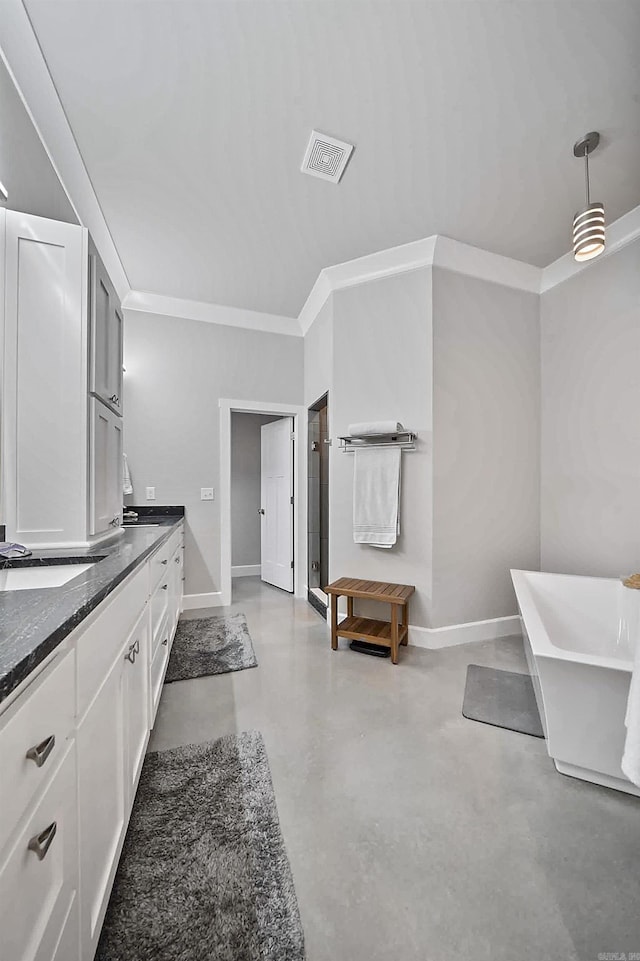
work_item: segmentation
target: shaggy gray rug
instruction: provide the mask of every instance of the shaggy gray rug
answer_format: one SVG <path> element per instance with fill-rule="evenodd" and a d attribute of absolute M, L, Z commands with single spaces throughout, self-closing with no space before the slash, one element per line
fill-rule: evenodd
<path fill-rule="evenodd" d="M 468 666 L 462 713 L 466 718 L 541 738 L 544 736 L 536 701 L 532 680 L 529 675 L 472 664 Z"/>
<path fill-rule="evenodd" d="M 304 957 L 303 933 L 289 864 L 281 834 L 270 772 L 262 736 L 254 731 L 202 744 L 147 754 L 95 961 L 301 961 Z"/>
<path fill-rule="evenodd" d="M 165 683 L 204 676 L 237 671 L 257 666 L 257 661 L 244 614 L 239 613 L 233 615 L 181 620 L 177 628 L 167 669 Z"/>

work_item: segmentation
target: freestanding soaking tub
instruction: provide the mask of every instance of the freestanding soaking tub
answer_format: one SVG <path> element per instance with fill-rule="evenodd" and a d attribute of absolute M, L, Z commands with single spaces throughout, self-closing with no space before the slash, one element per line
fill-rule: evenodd
<path fill-rule="evenodd" d="M 511 574 L 519 606 L 525 650 L 549 753 L 559 772 L 639 796 L 640 790 L 629 781 L 620 769 L 626 731 L 624 721 L 632 667 L 632 652 L 627 637 L 633 637 L 640 622 L 640 591 L 627 589 L 616 579 L 512 570 Z"/>

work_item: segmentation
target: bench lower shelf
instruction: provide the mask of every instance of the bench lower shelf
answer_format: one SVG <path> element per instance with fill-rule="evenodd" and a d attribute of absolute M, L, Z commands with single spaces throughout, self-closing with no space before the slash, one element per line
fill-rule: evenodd
<path fill-rule="evenodd" d="M 338 624 L 337 635 L 353 640 L 361 639 L 391 648 L 391 622 L 364 617 L 354 616 L 347 617 Z M 408 630 L 406 625 L 399 625 L 398 632 L 399 643 L 403 644 L 407 636 Z"/>

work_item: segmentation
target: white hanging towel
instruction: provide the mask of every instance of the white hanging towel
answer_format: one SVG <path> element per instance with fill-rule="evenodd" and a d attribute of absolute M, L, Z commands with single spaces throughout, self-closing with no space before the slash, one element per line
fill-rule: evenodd
<path fill-rule="evenodd" d="M 395 421 L 380 421 L 376 422 L 362 422 L 350 424 L 348 428 L 349 435 L 353 436 L 357 435 L 382 434 L 394 434 L 404 430 L 402 423 Z"/>
<path fill-rule="evenodd" d="M 400 447 L 371 449 L 356 449 L 355 454 L 353 492 L 353 530 L 354 542 L 389 549 L 396 543 L 399 527 L 401 451 Z"/>
<path fill-rule="evenodd" d="M 133 494 L 133 489 L 127 456 L 124 452 L 123 455 L 123 494 Z"/>
<path fill-rule="evenodd" d="M 623 772 L 631 782 L 640 787 L 640 638 L 636 634 L 635 643 L 634 661 L 630 683 L 626 712 L 625 723 L 627 730 L 621 767 Z M 637 595 L 638 591 L 632 590 L 632 594 Z"/>

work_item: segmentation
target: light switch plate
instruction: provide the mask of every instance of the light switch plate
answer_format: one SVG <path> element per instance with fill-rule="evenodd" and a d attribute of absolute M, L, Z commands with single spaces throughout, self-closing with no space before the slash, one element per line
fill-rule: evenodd
<path fill-rule="evenodd" d="M 214 500 L 214 488 L 201 488 L 201 500 Z"/>
<path fill-rule="evenodd" d="M 155 500 L 156 496 L 155 489 L 155 487 L 146 487 L 145 493 L 146 499 L 147 500 Z"/>

